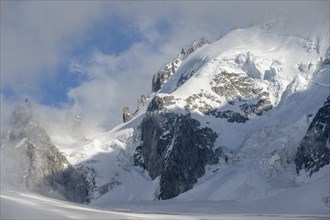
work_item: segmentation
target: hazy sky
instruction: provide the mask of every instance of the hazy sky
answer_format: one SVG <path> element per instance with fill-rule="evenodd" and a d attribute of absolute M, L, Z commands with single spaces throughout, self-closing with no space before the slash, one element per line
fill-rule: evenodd
<path fill-rule="evenodd" d="M 140 95 L 150 93 L 152 77 L 164 63 L 171 61 L 183 48 L 187 48 L 191 42 L 204 36 L 211 41 L 215 41 L 221 32 L 226 32 L 236 25 L 243 27 L 260 22 L 269 16 L 280 12 L 297 16 L 296 19 L 304 22 L 310 15 L 324 13 L 329 19 L 329 1 L 214 1 L 153 2 L 149 1 L 26 1 L 1 1 L 1 120 L 2 126 L 16 103 L 28 98 L 34 102 L 37 109 L 50 120 L 56 121 L 72 112 L 108 128 L 121 122 L 121 107 L 127 104 L 133 111 L 136 107 L 136 100 Z"/>

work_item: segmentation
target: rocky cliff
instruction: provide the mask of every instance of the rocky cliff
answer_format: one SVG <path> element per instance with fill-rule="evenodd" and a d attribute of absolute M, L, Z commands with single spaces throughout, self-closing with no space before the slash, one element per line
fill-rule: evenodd
<path fill-rule="evenodd" d="M 134 163 L 145 168 L 149 173 L 151 179 L 160 178 L 160 190 L 157 196 L 161 199 L 170 199 L 192 188 L 199 178 L 205 174 L 205 167 L 208 163 L 210 165 L 218 163 L 218 159 L 213 149 L 217 134 L 209 128 L 202 128 L 197 120 L 191 118 L 190 114 L 183 115 L 181 114 L 153 112 L 148 114 L 143 120 L 141 124 L 141 140 L 142 144 L 138 147 L 134 155 Z"/>
<path fill-rule="evenodd" d="M 1 157 L 1 178 L 2 184 L 12 188 L 23 190 L 28 190 L 40 193 L 49 196 L 80 203 L 88 202 L 88 190 L 86 186 L 84 175 L 73 167 L 62 153 L 55 147 L 47 133 L 41 126 L 39 121 L 33 112 L 30 103 L 27 102 L 16 107 L 11 118 L 11 125 L 6 137 L 2 140 Z"/>
<path fill-rule="evenodd" d="M 310 176 L 318 171 L 323 167 L 330 163 L 330 96 L 328 96 L 327 100 L 328 101 L 324 102 L 324 106 L 320 108 L 310 125 L 304 138 L 302 139 L 298 148 L 295 161 L 297 174 L 298 173 L 303 170 L 309 173 Z"/>

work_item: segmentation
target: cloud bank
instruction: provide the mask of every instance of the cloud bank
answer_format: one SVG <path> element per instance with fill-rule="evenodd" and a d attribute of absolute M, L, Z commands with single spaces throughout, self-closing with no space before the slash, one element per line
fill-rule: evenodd
<path fill-rule="evenodd" d="M 148 93 L 151 89 L 151 77 L 164 63 L 174 58 L 183 48 L 187 48 L 191 42 L 204 36 L 212 41 L 216 40 L 222 32 L 226 32 L 234 26 L 244 27 L 262 22 L 267 16 L 281 12 L 293 16 L 295 21 L 305 26 L 311 16 L 322 15 L 325 19 L 329 18 L 329 1 L 293 1 L 287 2 L 269 1 L 265 2 L 255 1 L 210 1 L 156 2 L 144 1 L 138 2 L 84 1 L 80 2 L 72 1 L 48 1 L 42 2 L 36 1 L 17 2 L 1 1 L 1 122 L 6 121 L 14 103 L 27 97 L 35 102 L 38 109 L 49 120 L 57 121 L 70 112 L 81 115 L 91 121 L 108 129 L 121 122 L 121 109 L 123 105 L 128 105 L 132 109 L 136 109 L 136 100 L 142 94 Z M 63 74 L 70 80 L 75 81 L 78 76 L 82 79 L 75 84 L 65 84 L 62 89 L 67 98 L 53 104 L 57 107 L 52 107 L 52 103 L 43 104 L 40 100 L 57 95 L 43 89 L 45 82 L 49 83 L 56 82 Z M 89 42 L 99 42 L 93 45 Z"/>

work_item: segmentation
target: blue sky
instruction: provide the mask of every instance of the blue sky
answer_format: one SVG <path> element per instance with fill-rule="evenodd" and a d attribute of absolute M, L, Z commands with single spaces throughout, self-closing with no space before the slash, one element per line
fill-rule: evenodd
<path fill-rule="evenodd" d="M 203 1 L 161 2 L 142 1 L 136 2 L 102 1 L 1 1 L 1 122 L 6 121 L 15 105 L 27 97 L 40 109 L 47 114 L 47 109 L 51 109 L 54 114 L 49 119 L 64 118 L 66 114 L 71 113 L 78 114 L 93 121 L 97 124 L 109 128 L 121 122 L 121 109 L 123 105 L 129 105 L 133 112 L 136 106 L 136 100 L 140 95 L 150 92 L 152 75 L 165 63 L 171 61 L 183 48 L 187 48 L 191 42 L 204 36 L 211 41 L 217 39 L 221 32 L 226 32 L 236 25 L 244 27 L 252 23 L 256 24 L 261 22 L 266 16 L 278 10 L 285 10 L 303 15 L 329 10 L 324 5 L 328 2 L 302 1 L 293 1 L 287 2 L 269 1 L 265 2 L 255 1 Z"/>

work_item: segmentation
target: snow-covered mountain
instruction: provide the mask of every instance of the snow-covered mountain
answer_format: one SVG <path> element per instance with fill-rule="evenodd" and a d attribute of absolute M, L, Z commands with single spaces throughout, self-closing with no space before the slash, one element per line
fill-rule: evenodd
<path fill-rule="evenodd" d="M 321 201 L 329 201 L 329 176 L 330 150 L 329 131 L 330 70 L 329 21 L 319 21 L 310 29 L 294 29 L 281 20 L 272 20 L 260 25 L 247 28 L 234 30 L 215 42 L 211 43 L 204 39 L 194 42 L 190 49 L 184 50 L 172 61 L 162 67 L 152 80 L 152 94 L 145 98 L 131 119 L 109 131 L 81 139 L 75 139 L 67 135 L 50 133 L 51 140 L 73 166 L 83 175 L 91 205 L 106 206 L 111 203 L 149 201 L 170 199 L 174 202 L 199 201 L 209 202 L 230 200 L 251 201 L 266 201 L 273 198 L 280 203 L 283 194 L 291 195 L 291 202 L 298 204 L 302 195 L 293 194 L 303 186 L 315 191 L 305 193 L 310 198 L 300 204 L 312 212 L 318 206 L 317 212 L 327 213 L 328 208 Z M 29 137 L 22 137 L 19 143 Z"/>

